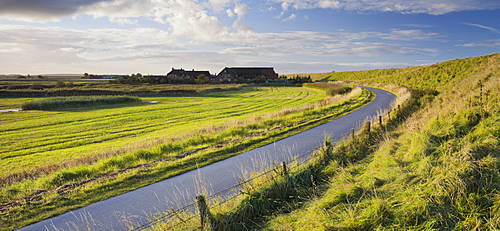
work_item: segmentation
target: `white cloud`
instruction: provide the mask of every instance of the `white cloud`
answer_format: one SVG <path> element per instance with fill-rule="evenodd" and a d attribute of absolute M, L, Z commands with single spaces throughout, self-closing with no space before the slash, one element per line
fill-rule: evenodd
<path fill-rule="evenodd" d="M 235 17 L 236 17 L 236 15 L 231 9 L 227 9 L 226 12 L 227 15 L 232 18 Z"/>
<path fill-rule="evenodd" d="M 284 1 L 281 3 L 281 7 L 283 11 L 287 11 L 289 9 L 290 3 L 288 1 Z"/>
<path fill-rule="evenodd" d="M 234 12 L 238 15 L 242 15 L 242 16 L 247 14 L 250 10 L 251 9 L 247 6 L 249 5 L 243 4 L 237 4 L 234 9 Z"/>
<path fill-rule="evenodd" d="M 169 49 L 181 49 L 169 33 L 158 29 L 150 28 L 126 29 L 104 29 L 82 30 L 66 29 L 58 27 L 47 27 L 0 25 L 0 58 L 3 62 L 2 69 L 17 67 L 16 68 L 24 70 L 36 69 L 37 66 L 61 70 L 74 64 L 89 63 L 99 57 L 112 57 L 117 53 L 121 53 L 130 55 L 142 52 L 148 52 L 143 57 L 148 55 L 152 56 L 156 53 L 163 52 L 168 52 Z M 3 43 L 6 47 L 13 44 L 16 49 L 16 55 L 8 58 L 9 50 L 3 49 Z M 144 43 L 146 41 L 150 42 L 150 49 L 145 49 Z M 156 47 L 151 45 L 156 43 Z M 128 49 L 123 48 L 128 45 Z"/>
<path fill-rule="evenodd" d="M 230 32 L 224 29 L 222 33 L 208 36 L 196 35 L 198 42 L 180 41 L 186 38 L 177 33 L 193 33 L 193 29 L 180 29 L 164 30 L 153 28 L 94 29 L 80 30 L 56 27 L 0 25 L 0 60 L 5 60 L 1 66 L 4 71 L 13 68 L 42 73 L 48 68 L 59 71 L 72 70 L 79 72 L 91 72 L 92 70 L 82 70 L 81 64 L 86 62 L 88 68 L 116 68 L 121 73 L 128 71 L 140 64 L 153 68 L 160 69 L 166 64 L 191 63 L 201 66 L 215 66 L 223 64 L 242 64 L 237 58 L 244 57 L 250 60 L 254 57 L 286 57 L 292 55 L 300 57 L 378 57 L 400 55 L 435 55 L 439 50 L 412 47 L 406 43 L 412 38 L 423 39 L 437 35 L 413 30 L 390 30 L 386 32 L 378 32 L 368 31 L 356 33 L 343 31 L 335 32 L 294 31 L 279 33 L 258 33 L 251 31 L 236 31 Z M 203 12 L 197 15 L 193 12 L 195 21 L 181 20 L 186 18 L 167 18 L 173 26 L 186 27 L 201 25 L 197 20 L 212 23 Z M 203 28 L 199 28 L 198 33 L 208 32 Z M 379 41 L 370 43 L 369 38 Z M 193 52 L 198 49 L 207 52 Z M 14 50 L 16 55 L 12 56 Z"/>
<path fill-rule="evenodd" d="M 118 46 L 117 49 L 122 50 L 129 50 L 142 51 L 153 50 L 174 51 L 182 50 L 186 49 L 182 47 L 181 46 L 167 43 L 149 43 L 149 41 L 145 41 L 142 43 L 138 42 L 138 43 L 129 44 L 122 46 Z"/>
<path fill-rule="evenodd" d="M 471 26 L 477 27 L 488 30 L 491 32 L 496 33 L 500 33 L 500 30 L 492 27 L 486 26 L 479 24 L 467 23 L 463 23 L 463 24 Z"/>
<path fill-rule="evenodd" d="M 17 43 L 12 42 L 8 42 L 2 43 L 0 41 L 0 53 L 16 53 L 22 50 L 18 47 L 20 45 Z"/>
<path fill-rule="evenodd" d="M 500 39 L 492 39 L 494 40 L 489 40 L 477 42 L 464 44 L 458 45 L 456 46 L 469 47 L 500 47 Z"/>
<path fill-rule="evenodd" d="M 64 48 L 60 48 L 59 50 L 65 52 L 75 53 L 79 53 L 85 50 L 84 48 L 72 47 L 62 47 Z"/>
<path fill-rule="evenodd" d="M 228 5 L 233 1 L 231 0 L 209 0 L 208 2 L 213 11 L 217 12 L 221 11 Z"/>
<path fill-rule="evenodd" d="M 164 20 L 170 25 L 173 35 L 180 37 L 203 41 L 211 41 L 218 40 L 223 34 L 227 32 L 226 26 L 222 23 L 214 16 L 209 16 L 205 11 L 200 11 L 195 8 L 194 9 L 186 5 L 186 6 L 178 8 L 183 10 L 171 15 L 170 15 Z"/>
<path fill-rule="evenodd" d="M 115 18 L 111 17 L 110 19 L 109 17 L 109 21 L 115 23 L 116 23 L 123 26 L 126 25 L 138 25 L 138 24 L 137 20 L 133 20 L 126 18 Z"/>
<path fill-rule="evenodd" d="M 418 28 L 432 28 L 433 26 L 425 24 L 403 24 L 403 26 Z"/>
<path fill-rule="evenodd" d="M 296 14 L 291 14 L 290 16 L 282 20 L 283 21 L 290 21 L 294 20 L 297 16 Z"/>
<path fill-rule="evenodd" d="M 90 15 L 96 18 L 107 18 L 110 22 L 119 24 L 123 26 L 128 25 L 138 25 L 138 19 L 153 20 L 160 23 L 168 24 L 171 34 L 176 36 L 185 38 L 194 42 L 205 41 L 216 41 L 222 36 L 228 32 L 229 28 L 216 17 L 210 10 L 218 11 L 232 4 L 234 5 L 234 10 L 225 12 L 230 16 L 238 16 L 233 24 L 233 28 L 240 30 L 251 30 L 251 28 L 243 23 L 243 19 L 250 9 L 246 4 L 237 4 L 230 0 L 209 0 L 205 1 L 191 0 L 79 0 L 3 0 L 0 3 L 0 17 L 14 20 L 35 21 L 39 22 L 56 21 L 65 16 L 73 16 L 75 19 L 77 15 L 82 14 Z"/>
<path fill-rule="evenodd" d="M 162 8 L 167 6 L 166 2 L 155 0 L 143 0 L 139 1 L 131 0 L 102 0 L 95 4 L 89 5 L 81 8 L 78 13 L 91 15 L 95 17 L 116 18 L 129 18 L 144 17 L 148 17 L 152 16 L 156 9 Z"/>
<path fill-rule="evenodd" d="M 367 63 L 363 62 L 358 62 L 356 63 L 335 63 L 338 65 L 343 66 L 360 68 L 360 67 L 364 69 L 368 68 L 370 69 L 380 67 L 391 67 L 408 66 L 408 64 L 407 63 L 403 63 L 385 62 L 371 62 Z"/>
<path fill-rule="evenodd" d="M 245 16 L 250 10 L 250 8 L 245 4 L 237 4 L 234 9 L 234 13 L 237 15 L 237 19 L 233 24 L 233 28 L 239 31 L 249 31 L 254 29 L 249 26 L 244 24 L 243 21 Z"/>
<path fill-rule="evenodd" d="M 381 37 L 385 39 L 396 40 L 408 41 L 423 40 L 428 40 L 437 36 L 439 35 L 436 33 L 430 33 L 424 32 L 421 30 L 415 30 L 417 29 L 410 30 L 406 30 L 392 29 L 391 32 Z"/>
<path fill-rule="evenodd" d="M 381 0 L 377 1 L 355 0 L 274 0 L 270 0 L 281 4 L 283 11 L 287 11 L 292 7 L 297 10 L 304 9 L 324 8 L 325 9 L 342 9 L 350 11 L 369 11 L 396 12 L 406 14 L 415 14 L 422 13 L 434 15 L 440 15 L 453 12 L 476 10 L 481 10 L 500 9 L 500 2 L 496 0 L 416 0 L 412 1 L 402 0 Z"/>
<path fill-rule="evenodd" d="M 410 66 L 406 63 L 384 62 L 369 62 L 351 63 L 337 62 L 331 61 L 329 62 L 307 61 L 304 62 L 271 62 L 272 66 L 276 67 L 275 69 L 280 71 L 279 75 L 280 74 L 297 74 L 320 73 L 325 73 L 335 71 L 347 71 L 369 69 L 394 68 L 397 67 L 405 67 Z M 258 63 L 255 65 L 269 65 L 268 63 L 262 62 L 262 64 Z"/>
<path fill-rule="evenodd" d="M 401 55 L 436 55 L 439 51 L 435 49 L 418 48 L 414 48 L 410 45 L 405 45 L 410 39 L 415 32 L 407 33 L 403 33 L 398 30 L 393 30 L 386 33 L 374 32 L 349 33 L 345 32 L 330 33 L 305 31 L 294 31 L 282 33 L 247 33 L 243 39 L 240 34 L 233 34 L 230 39 L 225 42 L 233 42 L 235 45 L 225 49 L 219 53 L 245 56 L 286 56 L 291 54 L 298 55 L 332 57 L 352 57 L 356 56 L 371 57 Z M 404 44 L 377 42 L 368 42 L 364 40 L 367 38 L 375 38 L 383 40 L 403 41 Z M 235 41 L 245 41 L 245 43 L 237 42 Z M 423 38 L 416 37 L 416 40 Z"/>
<path fill-rule="evenodd" d="M 318 3 L 318 6 L 321 8 L 327 8 L 336 9 L 340 8 L 341 4 L 339 1 L 324 0 L 320 0 Z"/>

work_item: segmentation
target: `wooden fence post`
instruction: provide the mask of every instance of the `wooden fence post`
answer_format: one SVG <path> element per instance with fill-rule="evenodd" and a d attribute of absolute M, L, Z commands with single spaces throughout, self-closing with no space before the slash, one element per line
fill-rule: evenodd
<path fill-rule="evenodd" d="M 282 163 L 283 175 L 284 176 L 288 176 L 288 172 L 286 164 L 287 163 L 283 161 Z"/>
<path fill-rule="evenodd" d="M 205 197 L 202 195 L 200 195 L 196 197 L 196 199 L 199 211 L 201 224 L 201 230 L 205 230 L 205 227 L 209 218 L 209 210 L 205 200 Z"/>

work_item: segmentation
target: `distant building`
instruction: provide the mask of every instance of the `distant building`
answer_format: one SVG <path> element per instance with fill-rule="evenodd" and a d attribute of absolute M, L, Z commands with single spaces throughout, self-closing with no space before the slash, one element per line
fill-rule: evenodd
<path fill-rule="evenodd" d="M 185 79 L 186 77 L 195 78 L 199 76 L 200 75 L 204 75 L 208 77 L 212 76 L 211 75 L 209 71 L 195 71 L 194 69 L 191 71 L 187 71 L 181 68 L 182 69 L 178 69 L 172 68 L 172 69 L 167 75 L 167 77 L 181 79 Z"/>
<path fill-rule="evenodd" d="M 226 67 L 216 76 L 215 81 L 219 82 L 223 81 L 227 81 L 232 82 L 241 79 L 247 81 L 254 81 L 258 78 L 264 78 L 266 81 L 278 79 L 278 74 L 275 72 L 273 67 Z"/>

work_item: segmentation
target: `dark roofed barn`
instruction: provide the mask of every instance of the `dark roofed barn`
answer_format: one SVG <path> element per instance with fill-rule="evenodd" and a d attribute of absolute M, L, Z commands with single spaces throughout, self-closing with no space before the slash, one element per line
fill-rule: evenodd
<path fill-rule="evenodd" d="M 182 69 L 176 69 L 172 68 L 171 73 L 170 71 L 167 75 L 167 77 L 182 79 L 185 79 L 186 77 L 195 78 L 199 76 L 200 75 L 204 75 L 208 77 L 212 76 L 211 75 L 209 71 L 195 71 L 194 69 L 191 71 L 187 71 L 181 68 Z"/>
<path fill-rule="evenodd" d="M 221 82 L 222 81 L 228 81 L 232 82 L 237 80 L 242 79 L 246 81 L 255 81 L 259 77 L 264 77 L 266 81 L 278 79 L 278 74 L 275 72 L 273 67 L 226 67 L 219 73 L 215 79 L 215 81 Z"/>

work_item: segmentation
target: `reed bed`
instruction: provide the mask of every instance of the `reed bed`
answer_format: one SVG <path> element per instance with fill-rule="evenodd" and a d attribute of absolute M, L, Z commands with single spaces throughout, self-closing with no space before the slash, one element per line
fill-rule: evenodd
<path fill-rule="evenodd" d="M 93 106 L 104 105 L 117 104 L 130 103 L 141 102 L 141 99 L 138 97 L 124 96 L 112 96 L 102 95 L 100 96 L 81 96 L 59 97 L 54 97 L 23 103 L 21 108 L 24 110 L 51 110 L 69 108 L 88 107 Z"/>

